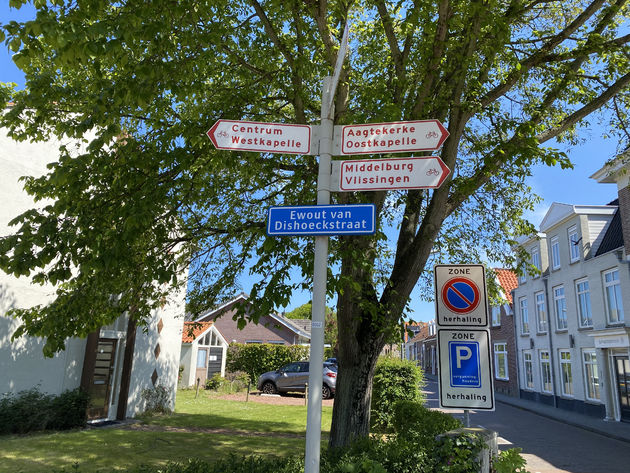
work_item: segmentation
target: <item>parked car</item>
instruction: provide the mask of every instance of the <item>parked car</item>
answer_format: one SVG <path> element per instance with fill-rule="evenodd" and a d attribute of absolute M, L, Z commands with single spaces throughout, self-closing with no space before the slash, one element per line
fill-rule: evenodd
<path fill-rule="evenodd" d="M 337 365 L 338 365 L 337 359 L 336 357 L 332 357 L 325 360 L 325 363 L 331 363 Z"/>
<path fill-rule="evenodd" d="M 309 362 L 303 361 L 290 363 L 277 370 L 264 373 L 259 377 L 257 385 L 258 390 L 266 394 L 271 394 L 293 392 L 305 392 L 306 386 L 309 376 Z M 334 394 L 336 386 L 337 368 L 336 364 L 325 362 L 323 364 L 323 372 L 322 395 L 323 399 L 330 399 Z"/>

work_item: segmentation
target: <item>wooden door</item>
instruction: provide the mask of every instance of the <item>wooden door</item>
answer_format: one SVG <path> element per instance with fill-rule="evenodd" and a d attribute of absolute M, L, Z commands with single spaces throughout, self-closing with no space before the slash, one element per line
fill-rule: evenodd
<path fill-rule="evenodd" d="M 100 338 L 98 341 L 95 360 L 91 378 L 87 388 L 90 398 L 90 404 L 87 413 L 89 419 L 107 418 L 110 401 L 110 397 L 116 353 L 117 339 L 112 339 Z"/>

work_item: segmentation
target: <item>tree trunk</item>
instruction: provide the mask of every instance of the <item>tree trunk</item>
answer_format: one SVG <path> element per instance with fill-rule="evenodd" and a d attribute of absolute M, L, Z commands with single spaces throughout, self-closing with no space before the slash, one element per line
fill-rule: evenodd
<path fill-rule="evenodd" d="M 372 395 L 372 383 L 375 365 L 379 355 L 384 345 L 384 331 L 379 329 L 373 322 L 374 318 L 367 314 L 361 313 L 356 305 L 349 301 L 350 296 L 348 291 L 339 297 L 338 310 L 339 349 L 338 354 L 339 371 L 337 380 L 329 447 L 340 447 L 348 445 L 358 438 L 367 436 L 370 431 L 370 410 Z"/>

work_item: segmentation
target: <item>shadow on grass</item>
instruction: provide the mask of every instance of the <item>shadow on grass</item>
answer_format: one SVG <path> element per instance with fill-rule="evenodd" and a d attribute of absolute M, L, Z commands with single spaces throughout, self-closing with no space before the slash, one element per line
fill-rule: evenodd
<path fill-rule="evenodd" d="M 209 434 L 201 432 L 130 431 L 115 429 L 104 429 L 41 435 L 3 437 L 0 448 L 0 471 L 23 472 L 49 472 L 62 469 L 71 472 L 76 463 L 79 467 L 79 472 L 108 472 L 125 470 L 131 467 L 144 464 L 155 466 L 164 465 L 169 462 L 181 462 L 191 458 L 199 458 L 209 461 L 214 461 L 225 456 L 228 452 L 243 456 L 254 454 L 283 456 L 303 453 L 304 445 L 304 438 L 272 437 L 268 436 Z"/>

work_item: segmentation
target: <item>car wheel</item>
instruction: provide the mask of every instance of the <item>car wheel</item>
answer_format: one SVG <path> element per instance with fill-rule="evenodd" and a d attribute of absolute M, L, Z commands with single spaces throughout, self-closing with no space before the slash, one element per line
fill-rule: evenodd
<path fill-rule="evenodd" d="M 322 387 L 322 398 L 325 399 L 330 399 L 332 396 L 332 392 L 330 388 L 325 384 L 323 384 Z"/>
<path fill-rule="evenodd" d="M 275 386 L 273 382 L 267 381 L 262 385 L 262 389 L 261 389 L 264 394 L 276 394 L 277 392 L 276 386 Z"/>

